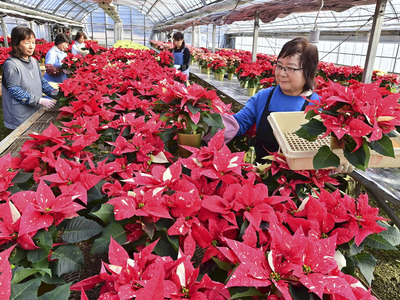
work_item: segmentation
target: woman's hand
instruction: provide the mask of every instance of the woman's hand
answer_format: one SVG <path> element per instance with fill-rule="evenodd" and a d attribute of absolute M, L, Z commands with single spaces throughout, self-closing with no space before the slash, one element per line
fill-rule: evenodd
<path fill-rule="evenodd" d="M 45 107 L 46 108 L 53 108 L 55 105 L 57 101 L 56 101 L 52 99 L 44 98 L 40 98 L 39 103 L 41 105 Z"/>

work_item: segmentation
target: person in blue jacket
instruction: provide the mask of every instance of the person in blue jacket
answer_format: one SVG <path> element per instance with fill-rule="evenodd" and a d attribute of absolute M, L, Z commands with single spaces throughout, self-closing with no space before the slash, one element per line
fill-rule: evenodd
<path fill-rule="evenodd" d="M 278 150 L 279 146 L 275 138 L 270 124 L 267 118 L 271 112 L 303 111 L 308 104 L 308 102 L 304 97 L 311 99 L 317 99 L 320 97 L 314 92 L 315 80 L 318 62 L 318 51 L 315 45 L 311 44 L 306 38 L 295 38 L 284 45 L 278 56 L 275 68 L 275 77 L 277 86 L 264 89 L 260 91 L 247 101 L 246 106 L 233 116 L 237 124 L 237 135 L 242 135 L 256 123 L 256 144 L 255 146 L 257 161 L 261 161 L 261 158 L 269 154 L 267 151 L 274 152 Z"/>
<path fill-rule="evenodd" d="M 187 79 L 189 79 L 189 67 L 191 55 L 189 49 L 185 46 L 184 35 L 180 32 L 175 32 L 173 35 L 173 43 L 174 47 L 172 51 L 172 52 L 174 59 L 174 65 L 177 69 L 178 70 L 187 75 Z"/>
<path fill-rule="evenodd" d="M 45 60 L 46 74 L 45 72 L 44 78 L 48 81 L 52 82 L 61 83 L 68 78 L 67 74 L 61 69 L 62 61 L 67 55 L 65 51 L 69 48 L 70 41 L 69 37 L 65 34 L 58 34 L 56 37 L 54 42 L 55 44 L 48 52 L 46 55 Z"/>

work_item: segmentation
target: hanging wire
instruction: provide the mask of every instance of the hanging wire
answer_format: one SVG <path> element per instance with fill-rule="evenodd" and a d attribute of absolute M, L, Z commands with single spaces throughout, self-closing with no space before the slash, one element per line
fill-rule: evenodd
<path fill-rule="evenodd" d="M 332 53 L 333 51 L 339 47 L 350 38 L 353 37 L 365 26 L 373 19 L 372 15 L 366 22 L 357 29 L 355 33 L 351 34 L 343 40 L 335 47 L 332 49 L 324 56 L 320 59 L 321 61 L 326 57 Z"/>

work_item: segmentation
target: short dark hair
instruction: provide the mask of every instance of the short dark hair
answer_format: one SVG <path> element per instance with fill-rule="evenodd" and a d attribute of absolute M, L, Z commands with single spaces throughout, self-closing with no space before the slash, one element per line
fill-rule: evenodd
<path fill-rule="evenodd" d="M 77 41 L 82 37 L 84 37 L 84 39 L 88 39 L 87 38 L 86 34 L 82 31 L 78 31 L 76 34 L 75 39 L 75 41 Z"/>
<path fill-rule="evenodd" d="M 292 40 L 286 43 L 281 50 L 278 56 L 278 59 L 282 57 L 282 58 L 289 57 L 299 54 L 300 66 L 303 70 L 306 82 L 303 88 L 303 92 L 313 90 L 315 86 L 315 79 L 319 60 L 317 47 L 309 42 L 306 38 L 299 37 Z"/>
<path fill-rule="evenodd" d="M 183 40 L 182 46 L 181 47 L 182 49 L 186 47 L 185 46 L 184 36 L 182 32 L 175 32 L 173 35 L 173 40 L 174 40 L 178 41 Z"/>
<path fill-rule="evenodd" d="M 28 38 L 32 37 L 32 35 L 35 39 L 36 37 L 34 33 L 30 28 L 22 26 L 17 26 L 12 29 L 11 34 L 11 46 L 12 50 L 10 51 L 10 55 L 16 57 L 20 58 L 24 55 L 23 54 L 19 48 L 20 42 Z"/>
<path fill-rule="evenodd" d="M 66 34 L 62 33 L 61 34 L 57 34 L 56 38 L 55 36 L 55 40 L 54 42 L 56 46 L 58 45 L 67 42 L 65 43 L 69 43 L 71 42 L 69 38 Z"/>

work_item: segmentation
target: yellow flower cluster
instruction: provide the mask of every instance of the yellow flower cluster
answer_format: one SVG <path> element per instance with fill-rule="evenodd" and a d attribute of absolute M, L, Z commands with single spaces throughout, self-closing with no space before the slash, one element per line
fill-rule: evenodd
<path fill-rule="evenodd" d="M 119 40 L 112 46 L 115 48 L 126 48 L 138 50 L 149 50 L 149 48 L 141 44 L 136 43 L 132 41 L 126 40 L 122 40 L 124 41 Z"/>

